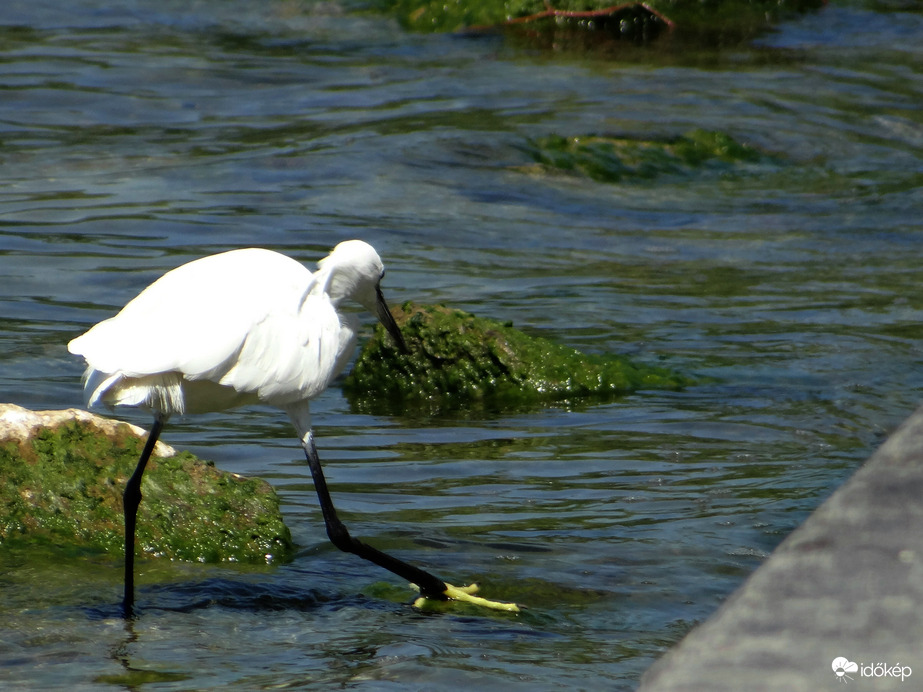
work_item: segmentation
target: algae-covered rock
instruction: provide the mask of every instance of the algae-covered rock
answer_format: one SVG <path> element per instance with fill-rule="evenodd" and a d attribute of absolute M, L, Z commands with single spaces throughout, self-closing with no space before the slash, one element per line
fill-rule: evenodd
<path fill-rule="evenodd" d="M 607 0 L 484 0 L 374 0 L 373 6 L 380 11 L 391 13 L 406 27 L 416 31 L 439 32 L 498 27 L 535 38 L 537 42 L 559 50 L 561 33 L 605 34 L 610 37 L 646 40 L 657 37 L 664 30 L 711 44 L 736 42 L 757 35 L 782 19 L 798 13 L 823 7 L 824 0 L 646 0 L 642 2 L 613 2 Z M 552 35 L 556 40 L 542 40 Z"/>
<path fill-rule="evenodd" d="M 536 166 L 525 170 L 535 173 L 556 172 L 587 177 L 600 182 L 621 182 L 644 181 L 663 177 L 692 175 L 713 172 L 725 175 L 743 172 L 747 165 L 772 162 L 775 158 L 749 145 L 740 143 L 725 133 L 698 129 L 681 136 L 661 139 L 647 139 L 594 135 L 568 137 L 553 135 L 531 140 L 525 148 L 536 162 Z"/>
<path fill-rule="evenodd" d="M 658 25 L 669 26 L 670 20 L 651 11 L 651 6 L 645 3 L 624 3 L 618 4 L 596 0 L 560 0 L 550 3 L 539 0 L 458 0 L 448 3 L 437 0 L 374 0 L 380 10 L 394 14 L 402 25 L 412 30 L 426 32 L 445 32 L 460 31 L 473 28 L 481 30 L 493 27 L 527 27 L 532 31 L 546 29 L 545 20 L 552 20 L 546 28 L 556 24 L 559 28 L 573 18 L 574 27 L 584 23 L 584 29 L 601 28 L 607 17 L 617 17 L 617 22 L 629 16 L 649 20 L 648 31 L 655 30 Z M 592 26 L 587 12 L 595 14 L 592 18 L 597 24 Z"/>
<path fill-rule="evenodd" d="M 398 401 L 402 410 L 417 407 L 433 411 L 482 405 L 512 407 L 582 397 L 609 397 L 644 389 L 678 389 L 688 383 L 688 379 L 665 368 L 632 363 L 627 357 L 616 355 L 588 355 L 545 339 L 528 335 L 507 324 L 443 306 L 422 306 L 406 303 L 392 311 L 408 347 L 409 353 L 401 353 L 382 329 L 378 328 L 373 337 L 364 347 L 344 384 L 344 390 L 350 401 L 360 409 L 378 410 Z"/>
<path fill-rule="evenodd" d="M 123 551 L 122 491 L 138 460 L 144 441 L 137 427 L 111 421 L 82 411 L 34 412 L 12 405 L 0 406 L 0 545 L 32 541 L 85 546 L 121 555 Z M 266 482 L 225 472 L 189 453 L 176 453 L 166 445 L 158 445 L 145 473 L 142 485 L 143 500 L 138 511 L 137 548 L 144 555 L 203 562 L 226 561 L 256 563 L 288 559 L 295 550 L 289 532 L 282 519 L 277 495 Z"/>

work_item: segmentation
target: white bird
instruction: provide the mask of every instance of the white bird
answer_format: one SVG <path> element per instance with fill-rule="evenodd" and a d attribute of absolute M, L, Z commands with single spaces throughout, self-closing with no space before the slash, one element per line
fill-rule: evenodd
<path fill-rule="evenodd" d="M 99 323 L 67 345 L 70 352 L 86 359 L 85 392 L 89 405 L 132 406 L 150 409 L 155 419 L 135 471 L 127 483 L 123 495 L 125 523 L 125 586 L 123 608 L 126 618 L 134 613 L 134 550 L 136 518 L 144 469 L 163 427 L 171 415 L 223 410 L 244 404 L 265 403 L 287 411 L 303 446 L 321 505 L 328 536 L 338 549 L 353 553 L 403 577 L 419 588 L 422 599 L 457 599 L 515 611 L 515 605 L 498 603 L 471 596 L 476 587 L 454 587 L 426 572 L 354 539 L 337 516 L 318 458 L 310 422 L 309 401 L 325 390 L 347 363 L 355 347 L 358 320 L 340 310 L 343 302 L 351 299 L 375 313 L 402 350 L 407 348 L 380 290 L 384 269 L 378 253 L 365 242 L 353 240 L 339 243 L 313 273 L 293 259 L 267 249 L 239 249 L 202 258 L 169 271 L 127 304 L 117 315 Z"/>

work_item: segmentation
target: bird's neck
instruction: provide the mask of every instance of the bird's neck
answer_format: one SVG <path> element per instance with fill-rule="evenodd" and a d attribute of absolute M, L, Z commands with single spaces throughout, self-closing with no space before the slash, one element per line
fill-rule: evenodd
<path fill-rule="evenodd" d="M 314 274 L 314 281 L 308 293 L 315 296 L 325 295 L 334 307 L 338 308 L 341 302 L 355 291 L 355 280 L 346 272 L 338 271 L 336 265 L 331 266 L 325 265 L 317 270 Z"/>

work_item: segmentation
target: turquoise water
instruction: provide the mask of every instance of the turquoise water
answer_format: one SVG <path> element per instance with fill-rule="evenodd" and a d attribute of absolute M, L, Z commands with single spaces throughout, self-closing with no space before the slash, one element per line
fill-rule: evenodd
<path fill-rule="evenodd" d="M 353 411 L 335 387 L 314 405 L 317 441 L 334 498 L 352 533 L 456 583 L 480 579 L 487 594 L 529 606 L 520 617 L 466 610 L 420 615 L 401 581 L 328 545 L 307 468 L 283 413 L 258 408 L 172 421 L 164 439 L 235 472 L 264 477 L 277 487 L 300 552 L 294 562 L 258 569 L 142 562 L 138 570 L 140 618 L 129 626 L 114 616 L 120 593 L 120 561 L 107 556 L 0 550 L 0 685 L 40 689 L 524 689 L 630 689 L 659 655 L 710 614 L 920 401 L 923 304 L 919 286 L 923 136 L 920 15 L 836 5 L 789 23 L 753 44 L 691 55 L 634 49 L 606 57 L 537 53 L 494 37 L 410 36 L 384 19 L 351 15 L 328 3 L 166 2 L 7 2 L 0 11 L 0 399 L 36 409 L 81 406 L 80 363 L 66 353 L 66 341 L 115 311 L 161 273 L 189 259 L 234 247 L 269 246 L 311 264 L 341 239 L 362 237 L 377 247 L 386 262 L 389 301 L 444 302 L 591 352 L 619 352 L 698 376 L 701 383 L 682 392 L 644 392 L 609 402 L 580 402 L 478 417 L 369 416 Z M 671 137 L 696 128 L 717 129 L 778 156 L 776 161 L 728 174 L 612 185 L 530 171 L 525 141 L 551 133 Z"/>

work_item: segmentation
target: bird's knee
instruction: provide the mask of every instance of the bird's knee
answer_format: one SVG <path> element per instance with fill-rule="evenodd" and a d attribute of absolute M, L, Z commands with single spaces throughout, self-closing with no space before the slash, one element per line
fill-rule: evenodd
<path fill-rule="evenodd" d="M 132 483 L 126 486 L 123 492 L 123 507 L 129 509 L 138 507 L 142 499 L 142 495 L 139 487 L 135 487 Z"/>
<path fill-rule="evenodd" d="M 335 547 L 345 552 L 355 552 L 354 540 L 349 533 L 346 527 L 342 524 L 338 523 L 334 525 L 328 525 L 327 530 L 328 537 Z"/>

